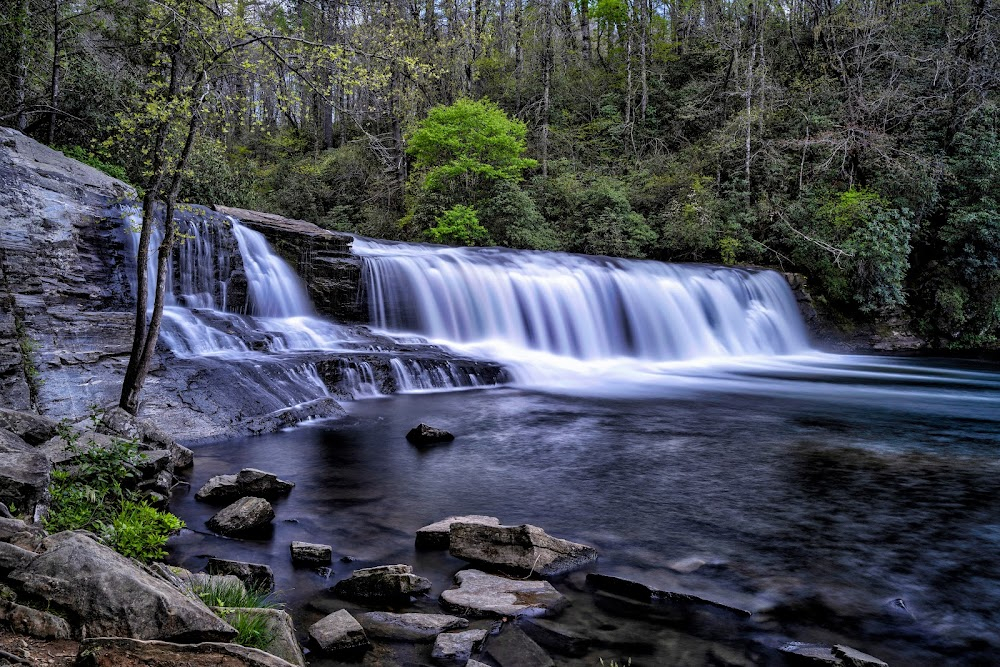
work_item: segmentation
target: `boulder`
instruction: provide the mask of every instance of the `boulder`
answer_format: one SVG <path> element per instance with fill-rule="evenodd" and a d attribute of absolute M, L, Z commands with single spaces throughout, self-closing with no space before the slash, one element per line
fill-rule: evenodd
<path fill-rule="evenodd" d="M 59 425 L 57 421 L 36 414 L 0 408 L 0 427 L 15 434 L 31 445 L 36 446 L 42 444 L 57 435 Z"/>
<path fill-rule="evenodd" d="M 0 599 L 0 625 L 8 627 L 14 632 L 39 639 L 69 639 L 71 635 L 71 629 L 66 620 L 45 611 L 38 610 L 6 600 Z"/>
<path fill-rule="evenodd" d="M 555 615 L 569 604 L 568 600 L 547 581 L 531 580 L 514 580 L 489 574 L 476 570 L 464 570 L 457 573 L 455 578 L 460 588 L 443 591 L 440 602 L 448 610 L 470 616 L 487 617 L 547 616 Z"/>
<path fill-rule="evenodd" d="M 0 572 L 8 572 L 25 567 L 38 556 L 36 553 L 5 542 L 0 542 Z"/>
<path fill-rule="evenodd" d="M 592 640 L 562 624 L 547 619 L 525 616 L 521 616 L 518 620 L 517 624 L 530 638 L 541 646 L 552 652 L 573 657 L 580 657 L 588 653 Z"/>
<path fill-rule="evenodd" d="M 235 624 L 235 620 L 240 616 L 260 617 L 264 618 L 267 626 L 267 631 L 271 633 L 274 638 L 263 649 L 268 653 L 278 656 L 289 663 L 298 667 L 306 667 L 305 661 L 302 650 L 296 638 L 295 628 L 291 616 L 283 610 L 274 608 L 225 608 L 213 607 L 213 611 L 226 621 Z"/>
<path fill-rule="evenodd" d="M 173 458 L 169 450 L 162 449 L 142 451 L 141 457 L 136 466 L 142 475 L 144 479 L 152 478 L 164 471 L 173 470 Z"/>
<path fill-rule="evenodd" d="M 453 441 L 456 437 L 448 431 L 430 426 L 421 422 L 407 433 L 406 439 L 413 444 L 421 446 Z"/>
<path fill-rule="evenodd" d="M 501 667 L 554 667 L 554 663 L 545 651 L 529 638 L 525 633 L 515 626 L 508 626 L 499 635 L 490 639 L 487 643 L 485 653 Z"/>
<path fill-rule="evenodd" d="M 465 667 L 471 658 L 472 653 L 480 647 L 488 633 L 486 629 L 474 629 L 460 632 L 448 632 L 440 634 L 436 637 L 431 654 L 432 661 L 443 667 Z"/>
<path fill-rule="evenodd" d="M 450 630 L 467 628 L 469 624 L 468 619 L 442 614 L 370 612 L 358 615 L 357 619 L 369 637 L 374 637 L 392 641 L 431 642 L 441 633 Z"/>
<path fill-rule="evenodd" d="M 833 652 L 831 647 L 822 645 L 799 642 L 789 642 L 779 647 L 779 651 L 797 664 L 806 665 L 828 665 L 842 667 L 843 663 Z"/>
<path fill-rule="evenodd" d="M 370 644 L 363 628 L 358 622 L 348 611 L 341 609 L 325 617 L 311 626 L 308 631 L 310 637 L 320 650 L 328 652 L 353 651 L 367 649 Z"/>
<path fill-rule="evenodd" d="M 328 545 L 313 544 L 304 542 L 293 541 L 290 546 L 290 550 L 292 562 L 296 565 L 317 566 L 323 566 L 330 565 L 332 561 L 332 547 Z"/>
<path fill-rule="evenodd" d="M 245 497 L 222 509 L 206 522 L 207 526 L 214 531 L 227 536 L 238 535 L 262 529 L 270 524 L 275 516 L 272 506 L 264 498 L 252 497 Z"/>
<path fill-rule="evenodd" d="M 399 564 L 360 569 L 354 571 L 351 576 L 337 583 L 332 590 L 343 598 L 357 601 L 390 600 L 408 599 L 412 596 L 422 595 L 430 591 L 431 585 L 427 579 L 413 574 L 411 566 Z"/>
<path fill-rule="evenodd" d="M 236 499 L 251 496 L 269 499 L 273 499 L 294 489 L 294 483 L 278 479 L 276 475 L 256 469 L 247 468 L 234 475 L 222 475 L 211 478 L 196 494 L 196 500 L 212 502 L 230 502 Z"/>
<path fill-rule="evenodd" d="M 227 640 L 236 635 L 235 630 L 212 613 L 204 604 L 144 570 L 131 561 L 82 533 L 64 532 L 46 538 L 41 545 L 42 552 L 26 566 L 12 572 L 9 576 L 28 595 L 45 600 L 52 608 L 65 614 L 87 636 L 129 637 L 139 639 L 160 639 L 187 642 Z"/>
<path fill-rule="evenodd" d="M 437 549 L 448 550 L 450 543 L 450 529 L 453 523 L 474 523 L 493 526 L 500 526 L 499 518 L 479 515 L 466 515 L 464 516 L 451 516 L 418 529 L 415 541 L 416 548 L 431 550 Z"/>
<path fill-rule="evenodd" d="M 143 427 L 135 417 L 119 406 L 115 406 L 106 410 L 101 416 L 98 428 L 101 432 L 131 440 L 140 441 L 145 437 L 145 431 Z"/>
<path fill-rule="evenodd" d="M 113 637 L 98 637 L 84 640 L 81 644 L 75 665 L 81 667 L 293 667 L 287 661 L 263 651 L 234 644 L 218 643 L 178 644 L 161 641 L 144 641 Z"/>
<path fill-rule="evenodd" d="M 45 455 L 36 451 L 6 452 L 0 450 L 0 501 L 9 506 L 14 505 L 18 510 L 33 513 L 36 505 L 47 496 L 47 489 L 50 481 L 51 465 Z"/>
<path fill-rule="evenodd" d="M 481 566 L 485 566 L 523 575 L 552 576 L 572 571 L 597 560 L 597 551 L 592 547 L 549 536 L 542 528 L 527 524 L 516 526 L 493 526 L 480 523 L 452 523 L 450 530 L 450 541 L 449 554 Z"/>
<path fill-rule="evenodd" d="M 840 659 L 846 667 L 888 667 L 887 663 L 875 657 L 857 650 L 851 647 L 843 645 L 834 645 L 832 649 L 834 655 Z"/>
<path fill-rule="evenodd" d="M 0 427 L 0 453 L 21 453 L 34 451 L 32 447 L 24 439 L 14 433 Z"/>
<path fill-rule="evenodd" d="M 216 558 L 209 558 L 206 567 L 206 572 L 212 575 L 232 575 L 238 578 L 250 589 L 267 592 L 274 589 L 274 577 L 272 569 L 268 565 Z"/>

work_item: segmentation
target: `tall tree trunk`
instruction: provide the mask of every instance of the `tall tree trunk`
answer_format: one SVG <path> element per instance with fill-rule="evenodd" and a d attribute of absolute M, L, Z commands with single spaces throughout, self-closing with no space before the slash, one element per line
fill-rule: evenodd
<path fill-rule="evenodd" d="M 543 93 L 541 109 L 541 150 L 542 174 L 543 178 L 547 178 L 548 170 L 549 126 L 550 113 L 551 81 L 554 64 L 554 57 L 552 45 L 553 22 L 552 17 L 552 0 L 544 0 L 543 33 L 543 60 L 542 73 Z"/>
<path fill-rule="evenodd" d="M 521 104 L 521 82 L 523 70 L 523 45 L 522 4 L 523 0 L 514 0 L 514 27 L 515 31 L 514 56 L 514 69 L 515 91 L 516 106 L 519 111 Z"/>
<path fill-rule="evenodd" d="M 648 101 L 648 77 L 649 45 L 650 15 L 651 11 L 650 0 L 636 0 L 639 11 L 638 22 L 639 26 L 640 48 L 640 82 L 641 90 L 639 112 L 640 119 L 645 120 Z"/>
<path fill-rule="evenodd" d="M 60 0 L 53 0 L 53 55 L 51 73 L 50 108 L 48 134 L 48 145 L 53 145 L 55 141 L 55 133 L 58 114 L 59 93 L 61 70 L 61 52 L 62 48 L 61 37 L 61 24 L 60 17 L 61 5 Z"/>
<path fill-rule="evenodd" d="M 30 9 L 29 0 L 21 0 L 19 4 L 19 24 L 16 28 L 18 32 L 17 37 L 17 47 L 15 67 L 14 90 L 14 100 L 17 112 L 15 126 L 18 131 L 24 132 L 28 126 L 26 109 L 29 62 L 28 52 L 29 30 L 30 19 L 29 15 Z"/>
<path fill-rule="evenodd" d="M 583 59 L 585 63 L 590 61 L 591 57 L 591 36 L 589 10 L 589 0 L 579 0 L 579 18 L 581 38 L 582 52 Z"/>

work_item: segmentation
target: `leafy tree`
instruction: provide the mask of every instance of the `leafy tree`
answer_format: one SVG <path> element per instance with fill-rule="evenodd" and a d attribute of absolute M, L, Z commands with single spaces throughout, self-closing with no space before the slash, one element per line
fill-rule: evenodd
<path fill-rule="evenodd" d="M 440 243 L 471 246 L 476 245 L 489 245 L 493 242 L 489 238 L 488 232 L 479 222 L 477 213 L 475 209 L 459 204 L 444 212 L 437 220 L 437 224 L 426 232 L 426 236 L 429 240 Z"/>

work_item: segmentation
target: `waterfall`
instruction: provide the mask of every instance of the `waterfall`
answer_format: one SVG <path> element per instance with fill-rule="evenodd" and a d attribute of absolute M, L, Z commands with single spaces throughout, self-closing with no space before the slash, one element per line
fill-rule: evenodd
<path fill-rule="evenodd" d="M 792 294 L 785 280 L 775 272 L 553 253 L 427 246 L 357 239 L 353 249 L 365 258 L 365 281 L 373 324 L 386 331 L 414 333 L 444 344 L 498 351 L 505 362 L 540 354 L 585 362 L 627 359 L 653 363 L 800 353 L 808 350 L 807 338 Z"/>

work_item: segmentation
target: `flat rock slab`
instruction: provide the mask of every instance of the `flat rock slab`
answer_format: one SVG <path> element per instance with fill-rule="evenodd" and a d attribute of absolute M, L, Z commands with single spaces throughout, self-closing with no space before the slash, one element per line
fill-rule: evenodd
<path fill-rule="evenodd" d="M 430 426 L 421 422 L 407 433 L 406 439 L 413 444 L 420 446 L 430 445 L 453 441 L 455 437 L 453 434 L 445 430 Z"/>
<path fill-rule="evenodd" d="M 201 601 L 189 597 L 173 586 L 140 568 L 136 564 L 81 533 L 64 532 L 46 538 L 42 543 L 42 553 L 25 567 L 14 571 L 9 576 L 28 595 L 45 600 L 54 610 L 64 614 L 88 636 L 123 637 L 191 642 L 227 640 L 235 636 L 236 631 L 210 611 Z"/>
<path fill-rule="evenodd" d="M 312 625 L 308 630 L 309 635 L 313 642 L 323 651 L 331 652 L 363 650 L 369 647 L 370 643 L 363 628 L 353 616 L 347 611 L 342 609 L 330 614 Z"/>
<path fill-rule="evenodd" d="M 441 595 L 442 605 L 448 610 L 465 615 L 481 617 L 552 616 L 568 606 L 569 601 L 547 581 L 531 580 L 514 580 L 489 574 L 476 570 L 465 570 L 458 573 L 455 578 L 460 588 L 443 591 Z"/>
<path fill-rule="evenodd" d="M 832 649 L 834 655 L 841 659 L 843 663 L 846 667 L 888 667 L 887 663 L 875 657 L 857 650 L 851 647 L 843 645 L 834 645 Z"/>
<path fill-rule="evenodd" d="M 598 556 L 596 548 L 552 537 L 539 527 L 528 524 L 516 526 L 493 526 L 480 523 L 451 523 L 449 554 L 478 565 L 524 575 L 554 576 L 575 570 L 596 560 Z"/>
<path fill-rule="evenodd" d="M 293 564 L 309 566 L 323 566 L 331 564 L 332 560 L 332 547 L 328 545 L 315 544 L 298 541 L 293 541 L 290 545 L 290 553 Z"/>
<path fill-rule="evenodd" d="M 294 624 L 290 615 L 283 610 L 272 608 L 227 608 L 213 607 L 213 611 L 226 621 L 232 624 L 240 617 L 262 617 L 267 625 L 267 631 L 271 633 L 273 638 L 269 644 L 263 648 L 266 652 L 277 656 L 298 667 L 306 667 L 304 656 L 297 639 Z"/>
<path fill-rule="evenodd" d="M 705 607 L 710 608 L 743 618 L 751 616 L 751 612 L 743 609 L 697 596 L 692 594 L 658 590 L 641 583 L 619 577 L 595 573 L 589 573 L 586 580 L 588 585 L 598 590 L 607 592 L 646 604 L 662 607 Z"/>
<path fill-rule="evenodd" d="M 268 499 L 273 499 L 294 489 L 294 483 L 278 479 L 276 475 L 255 468 L 247 468 L 234 475 L 222 475 L 211 478 L 196 494 L 196 500 L 215 502 L 230 502 L 239 498 L 252 496 Z"/>
<path fill-rule="evenodd" d="M 502 667 L 554 667 L 554 663 L 549 655 L 516 626 L 508 626 L 497 636 L 490 639 L 487 643 L 485 651 L 488 656 Z"/>
<path fill-rule="evenodd" d="M 358 615 L 357 619 L 368 636 L 393 641 L 404 641 L 427 642 L 433 641 L 440 633 L 450 630 L 467 628 L 470 622 L 466 619 L 454 616 L 440 614 L 370 612 Z"/>
<path fill-rule="evenodd" d="M 489 631 L 483 629 L 475 629 L 458 632 L 448 632 L 442 633 L 437 636 L 430 656 L 434 662 L 442 667 L 465 667 L 470 659 L 473 652 L 479 648 L 487 636 Z"/>
<path fill-rule="evenodd" d="M 81 643 L 75 667 L 293 667 L 289 662 L 261 650 L 225 643 L 176 644 L 160 641 L 144 641 L 132 639 L 100 637 L 85 640 Z"/>
<path fill-rule="evenodd" d="M 477 515 L 466 515 L 464 516 L 451 516 L 418 529 L 415 541 L 416 548 L 430 550 L 438 549 L 447 550 L 450 544 L 450 529 L 453 523 L 472 523 L 495 526 L 500 526 L 500 520 L 496 517 Z"/>
<path fill-rule="evenodd" d="M 269 525 L 275 517 L 274 510 L 268 501 L 262 498 L 254 497 L 245 497 L 224 508 L 208 520 L 205 524 L 212 530 L 227 536 L 239 535 L 260 530 Z"/>
<path fill-rule="evenodd" d="M 357 569 L 351 576 L 337 583 L 332 591 L 345 599 L 361 601 L 405 599 L 430 592 L 431 587 L 429 580 L 413 574 L 411 566 L 402 564 Z"/>
<path fill-rule="evenodd" d="M 829 665 L 842 667 L 843 663 L 833 652 L 832 648 L 828 646 L 798 642 L 789 642 L 779 648 L 779 652 L 796 661 L 795 664 L 806 665 Z"/>
<path fill-rule="evenodd" d="M 274 577 L 273 572 L 269 565 L 216 558 L 209 558 L 206 567 L 206 572 L 212 575 L 232 575 L 238 578 L 250 589 L 266 592 L 273 590 L 274 586 Z"/>

